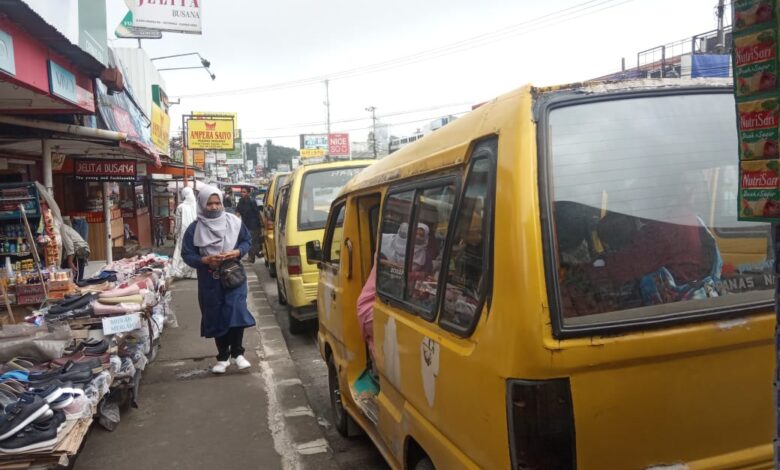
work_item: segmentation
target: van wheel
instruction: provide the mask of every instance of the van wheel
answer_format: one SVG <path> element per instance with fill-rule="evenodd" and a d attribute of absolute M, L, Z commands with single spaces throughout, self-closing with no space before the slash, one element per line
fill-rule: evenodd
<path fill-rule="evenodd" d="M 435 467 L 431 460 L 427 457 L 424 457 L 418 461 L 414 466 L 414 470 L 435 470 Z"/>
<path fill-rule="evenodd" d="M 306 330 L 305 326 L 305 322 L 299 320 L 293 317 L 292 312 L 292 308 L 288 306 L 289 333 L 296 335 L 303 334 Z"/>
<path fill-rule="evenodd" d="M 285 295 L 284 294 L 282 286 L 280 281 L 277 277 L 276 283 L 277 285 L 278 297 L 278 301 L 279 305 L 283 305 L 281 306 L 287 305 L 287 300 Z"/>
<path fill-rule="evenodd" d="M 275 263 L 270 263 L 269 266 L 269 273 L 271 278 L 276 278 L 277 276 L 276 267 Z"/>
<path fill-rule="evenodd" d="M 334 423 L 337 430 L 342 437 L 350 437 L 349 428 L 349 418 L 348 414 L 344 408 L 341 399 L 341 394 L 339 386 L 338 376 L 332 356 L 329 356 L 327 360 L 329 392 Z"/>

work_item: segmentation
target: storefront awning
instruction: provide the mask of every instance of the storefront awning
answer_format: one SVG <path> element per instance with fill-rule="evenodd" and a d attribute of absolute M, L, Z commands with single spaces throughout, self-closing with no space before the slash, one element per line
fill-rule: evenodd
<path fill-rule="evenodd" d="M 149 173 L 153 175 L 155 174 L 160 175 L 170 175 L 171 178 L 180 179 L 184 177 L 185 173 L 183 164 L 171 162 L 164 162 L 161 167 L 149 169 Z M 188 167 L 186 172 L 187 178 L 203 178 L 204 174 L 203 171 L 197 168 Z"/>

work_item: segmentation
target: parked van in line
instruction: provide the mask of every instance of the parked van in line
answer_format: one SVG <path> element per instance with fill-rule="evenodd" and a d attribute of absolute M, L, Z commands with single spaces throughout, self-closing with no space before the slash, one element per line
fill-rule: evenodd
<path fill-rule="evenodd" d="M 334 423 L 344 436 L 365 430 L 393 469 L 632 469 L 665 468 L 718 469 L 773 468 L 773 279 L 766 224 L 737 222 L 738 166 L 735 108 L 731 81 L 677 79 L 540 88 L 528 86 L 496 98 L 454 122 L 376 163 L 352 179 L 333 202 L 321 250 L 313 242 L 308 248 L 320 262 L 318 343 L 328 369 Z M 373 269 L 376 276 L 374 309 L 356 313 L 356 303 Z"/>
<path fill-rule="evenodd" d="M 277 281 L 279 304 L 288 306 L 290 331 L 297 334 L 302 332 L 306 321 L 316 318 L 317 312 L 315 304 L 316 299 L 318 274 L 316 262 L 309 260 L 305 248 L 307 242 L 314 241 L 321 243 L 324 229 L 331 203 L 345 183 L 374 161 L 361 161 L 355 160 L 312 164 L 300 166 L 291 173 L 285 183 L 280 187 L 276 223 L 275 238 Z"/>
<path fill-rule="evenodd" d="M 290 173 L 276 173 L 272 177 L 264 198 L 263 205 L 263 209 L 261 213 L 261 226 L 262 248 L 264 255 L 266 265 L 272 278 L 276 278 L 276 255 L 275 246 L 274 225 L 279 189 L 285 182 Z"/>

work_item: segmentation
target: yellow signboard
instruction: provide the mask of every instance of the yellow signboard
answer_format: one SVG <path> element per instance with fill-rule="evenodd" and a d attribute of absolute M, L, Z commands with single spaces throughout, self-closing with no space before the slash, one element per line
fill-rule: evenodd
<path fill-rule="evenodd" d="M 314 148 L 316 149 L 301 149 L 300 152 L 300 157 L 303 158 L 309 158 L 324 157 L 325 155 L 325 150 L 323 149 L 318 149 Z"/>
<path fill-rule="evenodd" d="M 237 113 L 233 112 L 211 112 L 195 111 L 191 114 L 198 119 L 205 117 L 211 118 L 230 119 L 234 121 L 235 128 L 238 129 Z"/>
<path fill-rule="evenodd" d="M 230 119 L 190 119 L 187 122 L 187 148 L 195 150 L 234 150 L 234 121 Z"/>
<path fill-rule="evenodd" d="M 169 153 L 170 133 L 170 117 L 160 107 L 153 103 L 152 106 L 152 115 L 151 138 L 154 145 L 160 152 L 167 155 Z"/>

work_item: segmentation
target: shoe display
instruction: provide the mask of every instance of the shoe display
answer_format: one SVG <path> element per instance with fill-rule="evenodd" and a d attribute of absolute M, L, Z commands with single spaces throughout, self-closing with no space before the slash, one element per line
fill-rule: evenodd
<path fill-rule="evenodd" d="M 41 396 L 24 394 L 20 397 L 18 401 L 6 408 L 0 418 L 0 441 L 5 440 L 19 431 L 45 413 L 51 409 Z"/>
<path fill-rule="evenodd" d="M 251 363 L 242 355 L 240 355 L 234 359 L 235 363 L 237 366 L 239 370 L 241 370 L 246 369 L 251 367 Z"/>
<path fill-rule="evenodd" d="M 42 423 L 30 423 L 22 427 L 7 437 L 0 440 L 0 452 L 7 453 L 17 453 L 39 451 L 53 447 L 58 442 L 58 430 L 61 423 L 60 419 L 54 417 Z"/>
<path fill-rule="evenodd" d="M 97 294 L 89 293 L 84 295 L 66 300 L 50 308 L 48 314 L 51 315 L 61 315 L 69 311 L 79 309 L 88 306 L 91 302 L 97 298 Z"/>
<path fill-rule="evenodd" d="M 215 374 L 224 374 L 231 363 L 228 359 L 227 361 L 219 361 L 212 367 L 211 372 Z"/>
<path fill-rule="evenodd" d="M 125 296 L 109 297 L 102 297 L 98 299 L 99 303 L 112 305 L 117 304 L 143 304 L 143 296 L 136 294 L 134 295 Z"/>
<path fill-rule="evenodd" d="M 107 291 L 102 292 L 99 296 L 100 299 L 119 297 L 124 297 L 131 296 L 139 294 L 140 290 L 141 290 L 137 284 L 133 284 L 123 288 L 118 288 Z"/>

